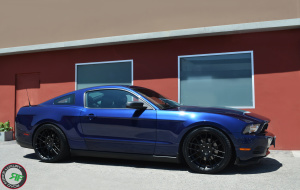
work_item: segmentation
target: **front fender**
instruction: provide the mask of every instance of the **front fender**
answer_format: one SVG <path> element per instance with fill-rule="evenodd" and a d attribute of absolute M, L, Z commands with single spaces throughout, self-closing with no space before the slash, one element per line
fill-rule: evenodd
<path fill-rule="evenodd" d="M 180 143 L 186 135 L 188 133 L 195 128 L 201 126 L 209 126 L 214 127 L 220 130 L 226 134 L 231 140 L 233 143 L 235 140 L 231 134 L 241 132 L 247 123 L 231 116 L 224 115 L 212 113 L 192 112 L 164 111 L 166 110 L 162 111 L 158 111 L 157 114 L 158 121 L 157 122 L 157 142 L 155 152 L 155 154 L 160 155 L 176 156 L 178 153 L 180 147 Z"/>
<path fill-rule="evenodd" d="M 232 133 L 230 130 L 219 123 L 214 122 L 210 121 L 200 121 L 195 123 L 194 123 L 184 128 L 178 136 L 178 142 L 181 142 L 186 135 L 190 132 L 199 127 L 213 127 L 220 130 L 221 131 L 231 137 Z"/>

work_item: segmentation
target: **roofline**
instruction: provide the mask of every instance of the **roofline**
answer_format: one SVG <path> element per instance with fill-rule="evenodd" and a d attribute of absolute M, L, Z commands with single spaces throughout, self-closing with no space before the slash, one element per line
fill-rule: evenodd
<path fill-rule="evenodd" d="M 256 22 L 236 24 L 205 27 L 185 29 L 173 30 L 156 32 L 135 34 L 117 36 L 105 37 L 89 39 L 69 41 L 50 43 L 33 45 L 23 46 L 4 48 L 0 48 L 0 56 L 6 55 L 27 53 L 36 52 L 67 49 L 87 47 L 92 47 L 110 45 L 131 43 L 140 42 L 168 39 L 181 38 L 194 37 L 209 36 L 229 34 L 242 33 L 253 32 L 270 31 L 279 30 L 300 28 L 300 18 L 291 19 L 279 20 Z"/>
<path fill-rule="evenodd" d="M 81 91 L 85 91 L 97 89 L 106 88 L 129 88 L 134 85 L 115 85 L 111 84 L 113 85 L 104 85 L 98 86 L 88 87 L 80 89 L 78 89 L 72 92 Z"/>

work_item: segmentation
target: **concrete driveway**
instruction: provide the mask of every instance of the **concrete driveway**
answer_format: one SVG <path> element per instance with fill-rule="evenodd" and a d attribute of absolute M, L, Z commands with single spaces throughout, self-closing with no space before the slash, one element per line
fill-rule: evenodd
<path fill-rule="evenodd" d="M 101 189 L 105 190 L 110 189 L 173 189 L 267 189 L 284 189 L 288 190 L 295 189 L 300 189 L 300 157 L 299 152 L 285 151 L 272 151 L 270 155 L 264 159 L 257 165 L 242 167 L 233 166 L 216 175 L 208 175 L 192 173 L 185 166 L 177 164 L 136 161 L 108 159 L 78 157 L 74 157 L 63 163 L 44 163 L 37 160 L 33 150 L 22 148 L 13 141 L 7 142 L 0 142 L 0 169 L 10 163 L 18 163 L 25 167 L 27 174 L 27 181 L 21 189 L 35 190 L 36 189 L 90 189 Z M 7 189 L 1 182 L 0 189 Z"/>

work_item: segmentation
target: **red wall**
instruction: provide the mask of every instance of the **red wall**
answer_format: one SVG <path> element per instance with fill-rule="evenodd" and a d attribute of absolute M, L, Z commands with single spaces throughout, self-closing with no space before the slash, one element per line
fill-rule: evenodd
<path fill-rule="evenodd" d="M 147 87 L 155 90 L 175 100 L 178 98 L 178 82 L 177 78 L 178 68 L 178 56 L 185 55 L 215 53 L 253 50 L 254 54 L 255 90 L 255 109 L 248 109 L 249 111 L 264 115 L 272 119 L 269 130 L 277 135 L 277 142 L 276 149 L 300 149 L 300 139 L 298 135 L 300 131 L 300 84 L 300 29 L 231 35 L 165 40 L 158 41 L 88 48 L 73 49 L 5 56 L 0 56 L 0 69 L 1 73 L 0 88 L 0 121 L 14 120 L 15 106 L 15 82 L 16 74 L 25 73 L 40 73 L 40 100 L 44 101 L 75 89 L 75 63 L 109 61 L 133 59 L 134 69 L 134 85 Z"/>

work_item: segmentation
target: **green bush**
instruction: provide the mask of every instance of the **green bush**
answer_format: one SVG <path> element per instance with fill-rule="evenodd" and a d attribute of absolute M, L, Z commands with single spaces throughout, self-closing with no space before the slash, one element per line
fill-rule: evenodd
<path fill-rule="evenodd" d="M 10 122 L 8 121 L 4 123 L 0 122 L 0 132 L 7 132 L 12 130 L 12 127 L 10 127 Z"/>

